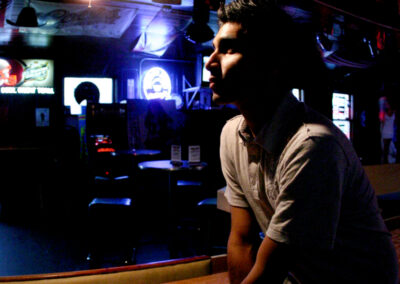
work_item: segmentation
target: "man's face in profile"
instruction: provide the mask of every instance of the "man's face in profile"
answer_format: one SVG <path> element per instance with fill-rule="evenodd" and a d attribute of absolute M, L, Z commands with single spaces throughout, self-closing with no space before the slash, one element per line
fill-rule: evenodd
<path fill-rule="evenodd" d="M 213 41 L 214 51 L 211 55 L 206 67 L 210 72 L 210 87 L 213 93 L 213 100 L 217 103 L 222 104 L 233 103 L 241 99 L 245 94 L 251 81 L 251 77 L 254 72 L 254 67 L 251 68 L 252 62 L 246 54 L 247 52 L 247 46 L 241 33 L 242 29 L 241 24 L 228 22 L 222 25 L 219 30 Z"/>

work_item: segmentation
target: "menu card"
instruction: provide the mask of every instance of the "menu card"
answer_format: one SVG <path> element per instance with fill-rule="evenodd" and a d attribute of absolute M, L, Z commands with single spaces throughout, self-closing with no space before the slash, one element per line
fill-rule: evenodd
<path fill-rule="evenodd" d="M 188 153 L 189 159 L 188 159 L 190 164 L 193 164 L 200 163 L 200 146 L 198 145 L 191 145 L 190 147 L 189 145 L 189 149 Z"/>
<path fill-rule="evenodd" d="M 182 164 L 181 153 L 181 146 L 179 145 L 171 145 L 171 163 L 175 165 L 177 165 Z"/>

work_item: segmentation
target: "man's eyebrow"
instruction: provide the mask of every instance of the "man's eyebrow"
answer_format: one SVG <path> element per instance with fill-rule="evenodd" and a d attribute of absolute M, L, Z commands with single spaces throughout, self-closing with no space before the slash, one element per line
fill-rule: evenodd
<path fill-rule="evenodd" d="M 234 37 L 221 37 L 220 40 L 221 43 L 222 41 L 225 42 L 229 43 L 230 42 L 235 42 L 239 40 L 238 38 Z"/>
<path fill-rule="evenodd" d="M 219 46 L 226 47 L 232 47 L 236 48 L 241 46 L 243 45 L 241 40 L 235 37 L 236 38 L 230 37 L 222 37 L 219 42 Z"/>

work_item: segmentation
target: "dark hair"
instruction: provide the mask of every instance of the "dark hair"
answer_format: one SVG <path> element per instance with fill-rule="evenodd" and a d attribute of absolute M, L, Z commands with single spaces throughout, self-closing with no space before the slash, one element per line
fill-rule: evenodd
<path fill-rule="evenodd" d="M 235 0 L 219 9 L 218 14 L 219 23 L 222 24 L 229 22 L 233 22 L 241 24 L 243 34 L 245 34 L 247 39 L 251 41 L 256 41 L 260 42 L 260 35 L 265 35 L 274 40 L 281 40 L 285 37 L 290 36 L 294 31 L 294 24 L 290 16 L 281 9 L 274 2 L 266 0 Z"/>
<path fill-rule="evenodd" d="M 218 17 L 220 24 L 228 22 L 235 22 L 241 24 L 243 29 L 246 33 L 255 30 L 265 29 L 269 25 L 276 25 L 277 28 L 282 29 L 290 28 L 292 22 L 289 16 L 272 1 L 264 0 L 235 0 L 224 6 L 221 6 L 218 12 Z"/>
<path fill-rule="evenodd" d="M 262 52 L 272 54 L 269 63 L 277 62 L 285 72 L 286 79 L 284 83 L 290 85 L 287 87 L 299 86 L 299 80 L 301 84 L 308 84 L 310 79 L 310 71 L 318 75 L 326 74 L 326 69 L 319 50 L 316 43 L 314 34 L 310 26 L 294 22 L 291 16 L 273 0 L 234 0 L 228 4 L 219 8 L 218 13 L 218 19 L 220 25 L 230 22 L 239 23 L 242 28 L 242 34 L 246 37 L 246 41 L 254 48 L 258 48 Z M 304 73 L 306 66 L 309 71 Z M 299 73 L 298 68 L 304 68 Z"/>

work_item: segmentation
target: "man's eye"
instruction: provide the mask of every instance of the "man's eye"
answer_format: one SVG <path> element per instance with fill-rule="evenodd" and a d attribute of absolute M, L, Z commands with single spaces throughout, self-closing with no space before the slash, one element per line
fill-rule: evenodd
<path fill-rule="evenodd" d="M 220 52 L 223 53 L 228 53 L 228 54 L 237 52 L 237 49 L 235 47 L 231 46 L 221 46 L 220 48 Z"/>
<path fill-rule="evenodd" d="M 237 40 L 231 39 L 225 39 L 220 41 L 219 49 L 221 53 L 235 53 L 239 51 L 239 43 Z"/>

